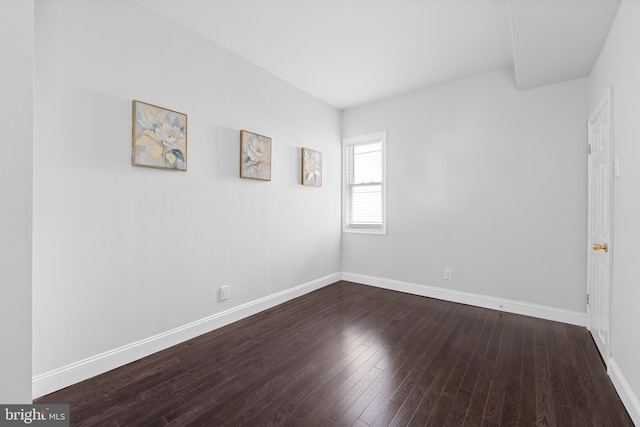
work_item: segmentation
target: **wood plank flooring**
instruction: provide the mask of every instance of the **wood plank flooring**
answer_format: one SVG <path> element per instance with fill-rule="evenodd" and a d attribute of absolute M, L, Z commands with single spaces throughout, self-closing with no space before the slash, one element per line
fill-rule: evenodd
<path fill-rule="evenodd" d="M 609 380 L 591 337 L 584 328 L 421 297 L 347 282 L 340 282 L 130 364 L 38 399 L 35 403 L 70 403 L 71 426 L 357 426 L 616 426 L 634 426 Z"/>

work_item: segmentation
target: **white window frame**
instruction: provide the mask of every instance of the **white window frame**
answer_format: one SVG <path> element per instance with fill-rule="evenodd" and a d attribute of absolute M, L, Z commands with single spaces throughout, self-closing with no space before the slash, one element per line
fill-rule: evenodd
<path fill-rule="evenodd" d="M 386 210 L 387 188 L 386 166 L 387 160 L 386 145 L 386 131 L 380 132 L 343 139 L 343 159 L 342 157 L 343 181 L 342 193 L 343 199 L 343 232 L 348 233 L 374 234 L 387 235 L 387 223 Z M 359 145 L 369 143 L 382 143 L 382 180 L 381 184 L 382 192 L 382 225 L 367 225 L 351 224 L 349 220 L 349 212 L 350 206 L 349 193 L 349 159 L 348 150 L 350 146 Z"/>

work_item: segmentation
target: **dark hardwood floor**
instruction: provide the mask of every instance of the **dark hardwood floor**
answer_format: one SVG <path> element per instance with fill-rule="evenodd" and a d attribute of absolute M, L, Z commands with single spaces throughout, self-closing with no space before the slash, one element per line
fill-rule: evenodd
<path fill-rule="evenodd" d="M 70 403 L 71 426 L 214 426 L 218 425 L 347 426 L 634 426 L 609 380 L 590 335 L 584 328 L 442 301 L 345 282 L 340 282 L 135 362 L 38 399 L 35 403 Z"/>

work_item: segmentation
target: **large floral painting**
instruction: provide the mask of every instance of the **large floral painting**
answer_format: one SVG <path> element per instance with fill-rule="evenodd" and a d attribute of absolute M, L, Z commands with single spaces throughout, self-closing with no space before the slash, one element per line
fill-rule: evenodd
<path fill-rule="evenodd" d="M 245 178 L 271 181 L 271 138 L 243 130 L 240 133 L 240 177 Z"/>
<path fill-rule="evenodd" d="M 302 185 L 321 187 L 322 185 L 322 153 L 317 151 L 306 148 L 302 148 Z"/>
<path fill-rule="evenodd" d="M 187 115 L 160 107 L 134 100 L 133 105 L 133 128 L 132 165 L 139 166 L 183 171 L 187 171 Z"/>

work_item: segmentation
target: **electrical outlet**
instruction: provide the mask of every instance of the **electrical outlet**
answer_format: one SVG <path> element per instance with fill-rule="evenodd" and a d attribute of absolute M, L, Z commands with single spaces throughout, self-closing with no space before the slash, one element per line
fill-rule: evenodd
<path fill-rule="evenodd" d="M 225 300 L 229 298 L 229 286 L 222 286 L 220 289 L 220 300 Z"/>
<path fill-rule="evenodd" d="M 452 269 L 450 268 L 445 268 L 444 271 L 444 279 L 447 280 L 452 280 Z"/>

